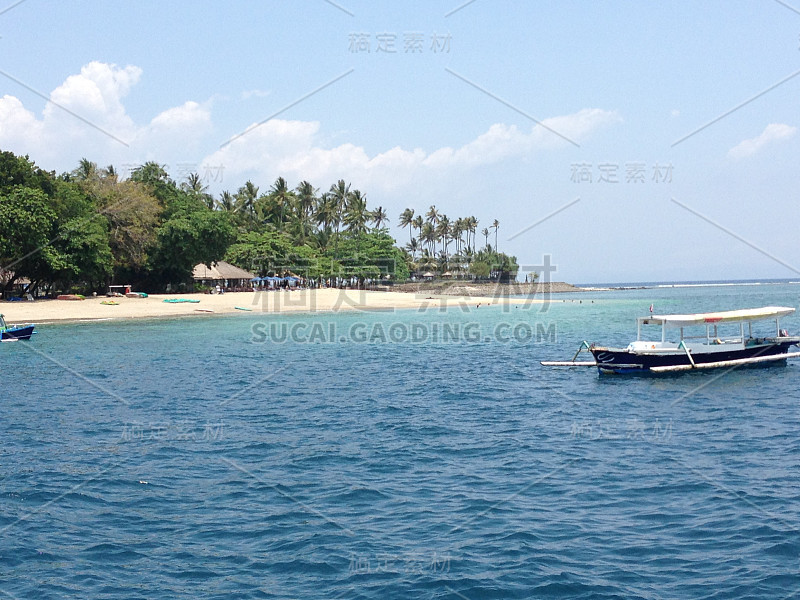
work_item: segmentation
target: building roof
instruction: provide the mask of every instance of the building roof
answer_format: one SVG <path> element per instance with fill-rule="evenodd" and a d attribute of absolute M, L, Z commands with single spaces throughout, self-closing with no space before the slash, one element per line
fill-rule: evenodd
<path fill-rule="evenodd" d="M 210 268 L 204 264 L 199 264 L 194 267 L 192 276 L 194 280 L 213 280 L 250 279 L 256 276 L 245 270 L 230 264 L 224 261 L 220 261 L 212 264 Z"/>

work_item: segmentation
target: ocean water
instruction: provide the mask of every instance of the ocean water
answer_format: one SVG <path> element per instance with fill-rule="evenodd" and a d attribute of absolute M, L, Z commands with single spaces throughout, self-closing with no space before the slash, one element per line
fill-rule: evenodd
<path fill-rule="evenodd" d="M 278 316 L 249 313 L 227 317 L 48 325 L 30 342 L 0 345 L 3 380 L 0 434 L 0 596 L 11 598 L 467 598 L 786 598 L 800 593 L 800 363 L 649 378 L 600 377 L 594 369 L 541 368 L 539 360 L 570 359 L 582 340 L 624 345 L 635 336 L 635 320 L 653 304 L 656 312 L 693 312 L 773 305 L 798 306 L 800 285 L 670 288 L 553 295 L 548 304 L 509 309 L 468 304 L 444 311 L 357 312 Z M 800 331 L 799 316 L 781 322 L 792 333 Z"/>

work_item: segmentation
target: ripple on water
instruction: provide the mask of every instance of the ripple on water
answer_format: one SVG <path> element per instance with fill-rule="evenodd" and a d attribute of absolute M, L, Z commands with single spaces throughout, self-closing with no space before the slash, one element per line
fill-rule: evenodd
<path fill-rule="evenodd" d="M 636 290 L 587 306 L 557 304 L 546 317 L 562 324 L 556 344 L 312 344 L 250 345 L 250 318 L 63 325 L 42 328 L 36 347 L 116 394 L 109 394 L 30 352 L 3 352 L 4 370 L 19 376 L 4 380 L 4 410 L 0 426 L 0 571 L 13 575 L 3 591 L 16 597 L 245 598 L 661 598 L 785 597 L 800 586 L 797 570 L 799 511 L 800 414 L 796 408 L 800 369 L 740 370 L 723 377 L 599 378 L 595 372 L 541 369 L 538 359 L 565 358 L 588 332 L 612 340 L 636 303 L 651 304 L 653 290 Z M 480 311 L 406 315 L 421 322 L 481 320 L 487 330 L 512 316 Z M 741 305 L 793 304 L 796 290 L 777 287 L 730 299 Z M 726 297 L 664 290 L 676 312 L 711 305 Z M 325 315 L 345 331 L 353 322 L 404 318 L 399 314 Z M 800 317 L 786 326 L 800 330 Z"/>

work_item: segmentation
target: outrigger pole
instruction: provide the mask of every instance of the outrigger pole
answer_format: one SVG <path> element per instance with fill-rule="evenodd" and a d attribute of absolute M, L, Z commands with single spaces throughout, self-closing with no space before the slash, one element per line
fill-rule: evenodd
<path fill-rule="evenodd" d="M 590 350 L 590 346 L 587 341 L 584 340 L 571 361 L 542 361 L 539 363 L 543 366 L 580 366 L 584 367 L 591 366 L 598 366 L 595 361 L 587 362 L 589 361 L 576 361 L 579 354 L 584 350 Z"/>

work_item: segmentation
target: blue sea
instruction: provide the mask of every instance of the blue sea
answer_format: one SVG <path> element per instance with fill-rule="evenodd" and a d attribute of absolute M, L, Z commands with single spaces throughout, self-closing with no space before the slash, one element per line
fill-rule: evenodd
<path fill-rule="evenodd" d="M 634 378 L 601 376 L 592 368 L 543 368 L 538 361 L 570 359 L 582 341 L 626 345 L 635 335 L 635 318 L 648 313 L 681 313 L 776 305 L 798 306 L 800 284 L 673 287 L 552 295 L 547 303 L 512 308 L 467 304 L 449 309 L 271 315 L 256 312 L 216 317 L 42 325 L 32 342 L 0 345 L 3 402 L 0 421 L 0 598 L 269 598 L 440 599 L 579 598 L 788 598 L 800 593 L 800 360 L 781 366 Z M 800 316 L 781 321 L 792 334 L 800 331 Z"/>

